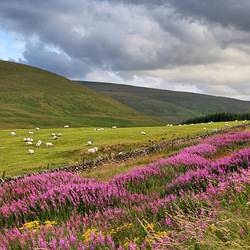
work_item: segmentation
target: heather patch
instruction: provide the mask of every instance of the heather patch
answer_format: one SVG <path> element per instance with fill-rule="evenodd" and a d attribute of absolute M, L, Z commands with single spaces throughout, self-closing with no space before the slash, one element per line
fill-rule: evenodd
<path fill-rule="evenodd" d="M 246 148 L 239 150 L 235 150 L 240 145 L 247 145 L 249 141 L 249 133 L 231 133 L 215 138 L 198 141 L 196 145 L 181 150 L 169 158 L 159 160 L 143 167 L 136 167 L 128 173 L 118 175 L 106 182 L 89 178 L 83 178 L 71 173 L 63 172 L 33 176 L 0 186 L 0 249 L 32 249 L 36 248 L 51 249 L 184 249 L 212 249 L 216 248 L 227 249 L 248 249 L 250 242 L 249 217 L 250 149 Z M 220 159 L 214 159 L 216 153 L 229 149 L 235 149 L 231 156 Z"/>

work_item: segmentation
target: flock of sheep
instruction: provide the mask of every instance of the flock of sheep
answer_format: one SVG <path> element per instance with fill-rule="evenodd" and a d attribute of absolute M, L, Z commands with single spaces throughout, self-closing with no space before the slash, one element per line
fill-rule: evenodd
<path fill-rule="evenodd" d="M 25 144 L 28 146 L 32 146 L 33 144 L 33 139 L 31 138 L 23 138 L 23 141 L 27 143 Z M 88 153 L 90 154 L 95 153 L 99 150 L 98 149 L 97 147 L 93 147 L 95 148 L 88 149 L 87 152 Z M 53 136 L 53 139 L 56 140 L 63 135 L 61 134 L 63 133 L 58 133 L 58 135 L 54 134 L 56 133 L 51 133 L 51 136 Z M 45 145 L 46 148 L 55 146 L 50 142 L 46 142 Z M 39 139 L 37 143 L 36 142 L 36 147 L 40 147 L 42 143 L 41 139 L 40 141 Z M 34 150 L 33 149 L 29 149 L 28 152 L 28 154 L 34 154 Z M 89 146 L 93 144 L 95 142 L 93 141 L 88 141 L 87 144 Z M 15 132 L 11 132 L 11 136 L 16 136 L 16 134 Z M 104 130 L 104 128 L 101 128 L 97 129 L 93 129 L 100 131 L 100 130 Z M 65 125 L 64 128 L 69 128 L 69 125 Z M 112 129 L 116 129 L 118 127 L 114 126 L 113 125 Z M 37 127 L 36 126 L 36 131 L 38 131 L 41 129 Z M 29 134 L 35 134 L 31 131 L 28 131 Z M 145 132 L 143 132 L 141 133 L 145 135 Z"/>
<path fill-rule="evenodd" d="M 34 142 L 33 138 L 23 138 L 23 141 L 26 142 L 27 147 L 28 146 L 32 146 L 33 144 L 33 140 Z M 62 133 L 58 133 L 57 137 L 56 134 L 52 133 L 51 132 L 51 136 L 53 136 L 53 139 L 56 140 L 57 140 L 57 138 L 62 136 Z M 54 146 L 53 143 L 49 142 L 46 142 L 45 145 L 46 148 L 52 147 Z M 42 142 L 41 140 L 38 140 L 37 144 L 36 142 L 36 147 L 40 148 L 39 147 L 41 146 Z M 28 154 L 34 154 L 34 150 L 33 149 L 29 149 L 28 152 Z M 15 132 L 11 132 L 11 136 L 16 136 L 16 133 Z M 28 134 L 34 134 L 34 132 L 30 131 L 28 131 Z M 69 125 L 65 125 L 64 128 L 69 128 Z M 36 126 L 36 131 L 38 131 L 41 129 L 37 127 Z"/>
<path fill-rule="evenodd" d="M 33 139 L 31 138 L 24 138 L 23 141 L 27 143 L 25 144 L 28 146 L 32 146 L 33 144 Z M 98 150 L 98 148 L 96 147 L 86 150 L 88 154 L 96 153 Z M 53 139 L 56 140 L 63 135 L 61 134 L 63 133 L 58 133 L 58 135 L 51 133 L 51 136 L 53 136 Z M 54 146 L 53 143 L 49 142 L 46 142 L 45 145 L 46 148 L 52 147 Z M 37 143 L 36 142 L 36 147 L 40 147 L 42 143 L 41 139 L 40 141 L 39 139 Z M 86 145 L 91 146 L 94 142 L 95 141 L 88 141 Z M 34 154 L 34 150 L 33 149 L 29 149 L 28 152 L 28 154 Z M 103 130 L 105 129 L 103 128 L 95 129 L 97 128 L 93 129 L 98 131 Z M 11 136 L 15 136 L 16 134 L 15 132 L 11 132 Z M 143 131 L 142 130 L 141 135 L 145 135 L 147 134 Z M 65 125 L 64 128 L 69 128 L 69 125 Z M 118 127 L 114 126 L 113 125 L 112 129 L 116 129 Z M 36 126 L 36 131 L 38 131 L 41 129 L 37 127 Z M 207 123 L 210 125 L 214 122 L 212 121 Z M 32 131 L 28 131 L 29 134 L 33 134 L 33 132 Z M 214 127 L 213 131 L 216 132 L 218 131 Z M 173 126 L 172 124 L 168 124 L 165 126 Z M 228 122 L 227 123 L 226 121 L 225 126 L 228 127 Z M 199 123 L 201 124 L 196 124 L 199 125 L 204 125 L 204 123 Z M 203 129 L 203 130 L 207 130 L 205 126 Z M 189 125 L 193 126 L 194 124 L 192 123 Z M 246 120 L 242 122 L 245 124 Z M 180 126 L 182 126 L 182 124 L 177 125 Z M 235 121 L 237 121 L 236 119 Z M 185 123 L 184 125 L 186 125 Z"/>

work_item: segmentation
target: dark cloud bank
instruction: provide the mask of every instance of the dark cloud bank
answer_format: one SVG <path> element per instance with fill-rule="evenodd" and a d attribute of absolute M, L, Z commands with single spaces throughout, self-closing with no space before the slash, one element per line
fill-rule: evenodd
<path fill-rule="evenodd" d="M 83 80 L 98 80 L 118 82 L 126 82 L 131 84 L 176 90 L 183 90 L 216 95 L 228 96 L 250 100 L 249 80 L 250 46 L 250 17 L 250 1 L 220 0 L 213 1 L 201 0 L 184 0 L 126 1 L 112 0 L 106 1 L 52 0 L 37 1 L 29 0 L 2 0 L 0 4 L 0 27 L 6 31 L 14 33 L 17 37 L 25 42 L 25 47 L 23 55 L 19 62 L 45 69 L 72 79 Z"/>

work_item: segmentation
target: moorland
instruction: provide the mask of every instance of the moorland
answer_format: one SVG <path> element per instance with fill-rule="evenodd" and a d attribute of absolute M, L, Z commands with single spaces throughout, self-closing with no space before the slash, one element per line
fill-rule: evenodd
<path fill-rule="evenodd" d="M 0 250 L 17 249 L 120 249 L 250 249 L 249 199 L 250 133 L 249 126 L 242 126 L 236 129 L 225 129 L 223 133 L 168 148 L 153 153 L 124 163 L 112 164 L 80 173 L 60 172 L 36 174 L 9 182 L 1 180 L 0 193 Z M 84 156 L 87 160 L 136 149 L 167 141 L 203 134 L 213 131 L 248 123 L 248 121 L 227 121 L 179 125 L 183 120 L 212 111 L 207 106 L 229 108 L 234 112 L 249 112 L 249 102 L 236 102 L 226 99 L 219 103 L 214 103 L 219 98 L 209 99 L 207 105 L 197 95 L 194 99 L 184 98 L 183 105 L 178 105 L 173 108 L 173 100 L 167 106 L 154 100 L 151 105 L 138 95 L 133 97 L 150 109 L 148 113 L 136 106 L 131 108 L 113 99 L 65 78 L 40 69 L 15 63 L 0 61 L 0 116 L 0 145 L 1 161 L 0 172 L 5 171 L 6 177 L 45 170 L 49 162 L 51 168 L 81 162 Z M 157 111 L 162 107 L 170 112 L 150 116 L 153 110 Z M 33 145 L 27 146 L 23 140 L 28 137 L 33 138 Z M 98 146 L 98 151 L 93 154 L 87 154 L 87 149 Z M 46 147 L 45 142 L 52 142 L 54 147 Z M 233 111 L 233 103 L 242 108 Z M 34 146 L 38 140 L 42 141 L 40 147 Z M 28 149 L 34 149 L 34 154 L 28 154 Z M 88 141 L 94 141 L 91 146 L 86 145 Z M 55 141 L 52 133 L 58 136 Z M 70 128 L 63 128 L 67 123 Z M 201 107 L 198 112 L 196 104 Z M 216 108 L 213 112 L 222 111 Z"/>

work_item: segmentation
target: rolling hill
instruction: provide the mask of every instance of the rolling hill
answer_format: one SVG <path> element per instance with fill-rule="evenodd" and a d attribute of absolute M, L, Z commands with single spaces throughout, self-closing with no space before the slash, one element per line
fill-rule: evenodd
<path fill-rule="evenodd" d="M 150 126 L 164 124 L 156 119 L 150 118 L 133 109 L 128 107 L 109 97 L 99 93 L 67 79 L 63 77 L 41 69 L 21 64 L 3 61 L 0 61 L 0 129 L 25 128 L 32 128 L 39 126 L 44 128 L 57 127 L 61 127 L 67 123 L 72 127 L 105 127 L 115 125 L 120 127 L 137 126 Z"/>
<path fill-rule="evenodd" d="M 168 123 L 179 123 L 191 118 L 217 112 L 228 112 L 241 113 L 250 112 L 250 101 L 243 101 L 235 99 L 222 97 L 218 97 L 207 95 L 183 92 L 172 91 L 130 86 L 128 85 L 97 82 L 76 81 L 84 86 L 99 92 L 108 96 L 140 112 L 148 116 L 160 119 Z"/>

